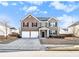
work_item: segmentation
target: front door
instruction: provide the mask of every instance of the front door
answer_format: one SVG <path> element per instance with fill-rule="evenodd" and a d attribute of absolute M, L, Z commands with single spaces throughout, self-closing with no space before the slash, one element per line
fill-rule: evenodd
<path fill-rule="evenodd" d="M 45 37 L 45 32 L 42 32 L 42 37 Z"/>

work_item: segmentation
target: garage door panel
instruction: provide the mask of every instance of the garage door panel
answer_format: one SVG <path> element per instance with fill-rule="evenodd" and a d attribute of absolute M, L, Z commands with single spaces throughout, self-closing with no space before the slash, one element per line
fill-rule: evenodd
<path fill-rule="evenodd" d="M 30 34 L 29 31 L 23 31 L 22 34 L 22 38 L 29 38 L 30 37 L 29 34 Z"/>
<path fill-rule="evenodd" d="M 32 31 L 31 34 L 31 38 L 38 38 L 38 31 Z"/>

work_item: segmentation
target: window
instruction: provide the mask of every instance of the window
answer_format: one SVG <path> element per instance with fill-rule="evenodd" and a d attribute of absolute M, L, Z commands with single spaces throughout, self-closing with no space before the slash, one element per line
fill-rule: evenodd
<path fill-rule="evenodd" d="M 32 23 L 32 27 L 37 27 L 37 23 Z"/>
<path fill-rule="evenodd" d="M 26 23 L 26 27 L 30 26 L 29 25 L 29 23 Z"/>
<path fill-rule="evenodd" d="M 49 23 L 49 26 L 53 27 L 54 25 L 55 27 L 55 23 Z"/>
<path fill-rule="evenodd" d="M 52 34 L 56 34 L 56 31 L 54 30 L 50 30 L 49 33 Z"/>
<path fill-rule="evenodd" d="M 23 22 L 23 27 L 28 27 L 29 25 L 29 23 L 27 23 Z"/>

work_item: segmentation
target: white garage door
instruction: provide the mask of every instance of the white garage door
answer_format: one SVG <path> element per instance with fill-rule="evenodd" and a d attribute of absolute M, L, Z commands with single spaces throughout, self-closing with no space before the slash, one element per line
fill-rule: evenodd
<path fill-rule="evenodd" d="M 31 31 L 31 38 L 38 38 L 38 31 Z"/>
<path fill-rule="evenodd" d="M 29 38 L 30 36 L 30 32 L 28 31 L 22 31 L 22 38 Z"/>
<path fill-rule="evenodd" d="M 22 31 L 22 38 L 31 38 L 29 37 L 34 38 L 38 38 L 38 31 L 31 31 L 31 35 L 30 37 L 30 32 L 28 31 Z"/>

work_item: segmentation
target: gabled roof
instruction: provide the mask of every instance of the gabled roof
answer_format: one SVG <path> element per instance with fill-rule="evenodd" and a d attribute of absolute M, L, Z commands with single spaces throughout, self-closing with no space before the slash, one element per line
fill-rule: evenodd
<path fill-rule="evenodd" d="M 28 18 L 30 16 L 34 17 L 38 22 L 39 20 L 37 18 L 30 14 L 29 14 L 23 18 L 22 21 L 25 20 L 27 19 L 25 18 Z"/>
<path fill-rule="evenodd" d="M 57 21 L 58 21 L 58 19 L 54 17 L 52 17 L 47 20 L 51 22 L 52 20 Z"/>
<path fill-rule="evenodd" d="M 51 17 L 35 17 L 37 18 L 41 21 L 49 21 L 47 20 Z"/>
<path fill-rule="evenodd" d="M 35 18 L 36 20 L 41 21 L 48 21 L 52 19 L 54 20 L 58 20 L 56 18 L 52 17 L 53 18 L 49 17 L 36 17 L 30 14 L 29 14 L 22 19 L 22 20 L 26 19 L 28 16 L 31 16 Z"/>
<path fill-rule="evenodd" d="M 79 25 L 79 21 L 77 22 L 76 22 L 69 26 L 67 27 L 72 27 L 78 25 Z"/>

